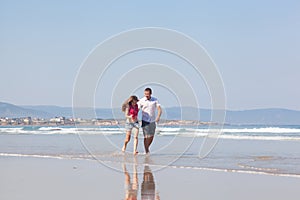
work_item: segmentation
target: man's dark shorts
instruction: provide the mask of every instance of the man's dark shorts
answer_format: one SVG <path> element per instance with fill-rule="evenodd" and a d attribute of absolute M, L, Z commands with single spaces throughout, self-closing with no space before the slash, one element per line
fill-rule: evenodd
<path fill-rule="evenodd" d="M 142 121 L 142 125 L 143 133 L 145 138 L 153 137 L 155 133 L 156 126 L 156 122 L 152 122 Z"/>

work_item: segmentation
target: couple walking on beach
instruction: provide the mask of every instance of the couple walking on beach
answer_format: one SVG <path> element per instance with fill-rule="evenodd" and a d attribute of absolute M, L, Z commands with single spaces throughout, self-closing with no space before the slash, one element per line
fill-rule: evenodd
<path fill-rule="evenodd" d="M 138 142 L 138 137 L 139 129 L 140 125 L 138 119 L 138 113 L 141 108 L 142 112 L 142 124 L 141 124 L 143 132 L 144 138 L 144 146 L 146 154 L 150 153 L 149 148 L 153 141 L 156 127 L 156 123 L 159 122 L 162 112 L 162 110 L 157 98 L 151 96 L 152 92 L 151 88 L 146 88 L 144 91 L 144 97 L 138 100 L 137 96 L 130 96 L 129 99 L 124 102 L 122 106 L 122 111 L 125 112 L 126 121 L 125 126 L 126 132 L 126 136 L 122 150 L 124 152 L 125 152 L 127 145 L 131 138 L 131 133 L 134 132 L 134 146 L 133 153 L 135 156 L 138 152 L 137 150 Z M 156 117 L 156 110 L 158 111 Z"/>

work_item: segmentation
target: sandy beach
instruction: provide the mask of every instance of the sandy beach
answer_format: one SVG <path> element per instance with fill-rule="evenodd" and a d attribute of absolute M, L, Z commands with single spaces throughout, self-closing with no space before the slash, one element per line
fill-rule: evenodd
<path fill-rule="evenodd" d="M 204 137 L 177 136 L 178 132 L 186 135 L 202 133 L 202 129 L 189 131 L 170 127 L 161 130 L 152 147 L 151 156 L 145 156 L 142 143 L 144 138 L 140 137 L 139 153 L 136 157 L 132 155 L 132 142 L 124 155 L 121 151 L 120 146 L 123 142 L 124 138 L 123 132 L 115 127 L 102 129 L 88 128 L 74 129 L 73 127 L 56 129 L 49 127 L 38 128 L 34 127 L 9 127 L 3 128 L 0 137 L 0 199 L 7 200 L 28 199 L 32 200 L 39 199 L 131 199 L 206 199 L 215 200 L 223 199 L 227 200 L 238 199 L 248 200 L 259 199 L 287 199 L 291 200 L 298 199 L 300 194 L 299 149 L 298 133 L 287 133 L 276 136 L 274 132 L 280 130 L 292 132 L 293 128 L 283 128 L 261 129 L 245 127 L 238 129 L 231 126 L 223 136 L 231 139 L 220 139 L 212 152 L 204 159 L 199 159 L 197 156 Z M 193 143 L 186 152 L 182 152 L 193 138 Z M 257 130 L 262 130 L 261 136 L 257 139 Z M 239 133 L 235 132 L 246 131 L 251 133 Z"/>
<path fill-rule="evenodd" d="M 2 156 L 0 159 L 0 169 L 1 173 L 0 188 L 0 199 L 6 200 L 29 199 L 95 199 L 125 199 L 126 193 L 126 178 L 125 173 L 113 170 L 100 164 L 100 163 L 94 160 L 80 160 L 64 159 L 21 157 L 8 157 Z M 168 167 L 158 171 L 152 172 L 151 165 L 139 165 L 138 167 L 145 171 L 136 174 L 137 190 L 137 199 L 143 199 L 145 194 L 151 194 L 146 198 L 159 199 L 242 199 L 246 200 L 259 199 L 270 199 L 274 200 L 278 199 L 298 199 L 300 194 L 299 188 L 300 184 L 300 178 L 285 177 L 266 175 L 250 174 L 189 169 L 172 168 Z M 148 183 L 148 191 L 145 191 L 145 173 L 150 175 L 150 188 Z M 134 176 L 134 171 L 128 170 L 131 181 Z M 129 164 L 125 164 L 127 169 L 132 169 L 133 165 Z M 125 163 L 114 163 L 119 167 Z"/>

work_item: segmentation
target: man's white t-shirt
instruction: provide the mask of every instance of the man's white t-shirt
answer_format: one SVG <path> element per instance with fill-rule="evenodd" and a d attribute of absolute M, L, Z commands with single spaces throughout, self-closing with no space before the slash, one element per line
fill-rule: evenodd
<path fill-rule="evenodd" d="M 155 113 L 157 106 L 161 106 L 160 105 L 157 98 L 153 97 L 149 98 L 151 99 L 149 101 L 145 96 L 138 101 L 138 106 L 142 111 L 142 120 L 148 122 L 155 122 L 155 117 L 156 119 Z"/>

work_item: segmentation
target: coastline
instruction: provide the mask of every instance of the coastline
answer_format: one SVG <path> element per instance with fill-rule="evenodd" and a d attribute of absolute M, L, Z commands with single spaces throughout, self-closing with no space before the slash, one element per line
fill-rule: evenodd
<path fill-rule="evenodd" d="M 0 121 L 0 127 L 7 126 L 120 126 L 118 125 L 124 126 L 125 124 L 125 120 L 123 119 L 74 119 L 56 118 L 60 120 L 48 119 L 41 119 L 37 120 L 33 119 L 28 120 L 28 118 L 20 118 L 16 119 L 14 118 L 12 119 L 6 119 L 6 121 Z M 201 126 L 214 125 L 218 125 L 217 123 L 211 122 L 207 122 L 195 120 L 169 120 L 161 119 L 161 120 L 158 125 L 165 126 Z"/>

